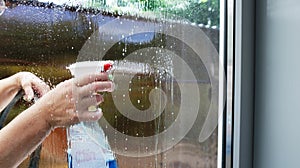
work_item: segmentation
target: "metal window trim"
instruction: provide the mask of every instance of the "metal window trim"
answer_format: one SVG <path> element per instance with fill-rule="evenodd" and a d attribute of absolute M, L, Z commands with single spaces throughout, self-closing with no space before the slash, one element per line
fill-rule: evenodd
<path fill-rule="evenodd" d="M 227 93 L 232 93 L 233 75 L 232 69 L 233 51 L 233 15 L 234 11 L 233 10 L 234 0 L 220 0 L 220 30 L 219 61 L 220 65 L 219 66 L 219 107 L 218 112 L 219 110 L 218 135 L 218 168 L 222 168 L 230 166 L 232 157 L 230 137 L 232 135 L 228 135 L 229 132 L 232 132 L 232 127 L 230 126 L 232 110 L 231 105 L 232 97 L 233 95 Z M 229 151 L 226 149 L 229 148 Z"/>
<path fill-rule="evenodd" d="M 218 118 L 219 116 L 218 127 L 218 137 L 217 166 L 218 168 L 222 168 L 223 167 L 225 150 L 224 151 L 224 146 L 226 146 L 224 142 L 226 138 L 225 137 L 226 135 L 224 131 L 225 131 L 226 125 L 225 127 L 226 122 L 224 119 L 225 115 L 226 117 L 226 112 L 224 109 L 224 105 L 226 104 L 223 104 L 225 97 L 226 89 L 225 84 L 226 86 L 226 77 L 224 73 L 225 73 L 226 69 L 225 70 L 226 64 L 225 66 L 226 58 L 226 38 L 227 32 L 226 34 L 227 25 L 226 27 L 227 21 L 226 15 L 227 16 L 226 0 L 222 1 L 220 1 L 220 26 L 219 47 L 219 101 L 219 105 L 218 109 L 219 113 Z"/>
<path fill-rule="evenodd" d="M 239 0 L 220 0 L 220 67 L 224 67 L 225 75 L 220 70 L 220 90 L 219 102 L 226 102 L 224 103 L 219 103 L 219 112 L 224 112 L 220 119 L 218 127 L 218 168 L 251 168 L 253 164 L 253 131 L 254 97 L 254 71 L 255 37 L 255 1 Z"/>
<path fill-rule="evenodd" d="M 252 168 L 253 162 L 253 131 L 254 97 L 254 85 L 255 41 L 255 1 L 243 0 L 235 0 L 234 11 L 234 46 L 234 51 L 233 56 L 234 60 L 233 69 L 234 80 L 233 89 L 233 132 L 232 136 L 233 140 L 232 147 L 232 168 L 239 168 L 241 167 L 246 168 Z"/>

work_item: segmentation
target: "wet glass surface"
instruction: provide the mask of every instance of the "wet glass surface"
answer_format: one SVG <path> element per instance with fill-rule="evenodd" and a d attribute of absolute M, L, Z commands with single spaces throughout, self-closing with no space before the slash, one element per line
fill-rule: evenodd
<path fill-rule="evenodd" d="M 163 167 L 173 168 L 216 167 L 217 163 L 217 132 L 213 123 L 208 135 L 203 141 L 199 142 L 199 134 L 203 130 L 210 108 L 217 114 L 216 107 L 212 103 L 214 91 L 213 79 L 210 73 L 215 67 L 216 61 L 208 62 L 202 57 L 198 57 L 198 52 L 180 37 L 196 38 L 186 35 L 176 36 L 176 27 L 180 27 L 180 33 L 185 32 L 185 19 L 174 22 L 166 22 L 163 17 L 162 20 L 155 20 L 141 16 L 115 16 L 72 11 L 61 8 L 48 8 L 25 5 L 18 5 L 7 9 L 0 18 L 0 78 L 6 77 L 20 71 L 31 71 L 53 86 L 62 81 L 72 76 L 65 67 L 75 62 L 92 60 L 126 60 L 134 62 L 148 63 L 152 68 L 153 73 L 136 73 L 129 75 L 121 71 L 114 74 L 114 80 L 116 84 L 127 81 L 128 85 L 119 85 L 115 92 L 105 95 L 105 101 L 101 106 L 104 112 L 104 117 L 98 122 L 107 136 L 112 149 L 116 154 L 118 164 L 120 168 Z M 56 129 L 43 144 L 40 167 L 67 167 L 66 151 L 67 147 L 65 129 Z M 186 121 L 181 119 L 182 115 L 193 115 L 187 107 L 183 114 L 180 107 L 184 104 L 183 100 L 186 95 L 181 95 L 184 91 L 181 87 L 191 88 L 196 87 L 200 94 L 199 101 L 199 110 L 187 130 L 180 130 L 180 126 L 175 130 L 167 130 L 177 123 Z M 210 60 L 218 59 L 217 55 L 219 30 L 190 24 L 200 30 L 199 40 L 204 47 L 198 47 L 205 57 L 215 57 Z M 10 115 L 9 120 L 30 105 L 24 102 L 19 102 Z M 183 77 L 186 73 L 187 65 L 191 69 L 196 80 L 190 81 Z M 177 54 L 187 64 L 175 64 L 180 66 L 174 66 Z M 156 115 L 149 117 L 142 113 L 149 108 Z M 27 160 L 19 167 L 27 167 Z M 173 76 L 179 72 L 183 73 L 175 77 Z M 92 48 L 97 43 L 98 49 Z M 148 121 L 141 121 L 146 117 Z M 170 134 L 164 135 L 165 131 Z M 121 110 L 130 108 L 131 110 Z"/>

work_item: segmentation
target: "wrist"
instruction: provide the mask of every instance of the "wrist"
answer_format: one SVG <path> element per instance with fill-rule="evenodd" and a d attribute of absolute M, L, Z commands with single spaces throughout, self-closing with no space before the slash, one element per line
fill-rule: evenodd
<path fill-rule="evenodd" d="M 46 130 L 51 130 L 55 128 L 51 123 L 51 119 L 52 117 L 51 115 L 52 111 L 52 107 L 51 100 L 45 103 L 40 102 L 42 101 L 41 99 L 37 101 L 32 107 L 38 114 L 36 115 L 40 116 L 40 118 L 43 122 Z"/>
<path fill-rule="evenodd" d="M 10 77 L 9 77 L 11 85 L 10 91 L 11 90 L 18 91 L 22 89 L 21 82 L 21 76 L 20 72 L 18 73 L 17 73 L 13 75 Z"/>

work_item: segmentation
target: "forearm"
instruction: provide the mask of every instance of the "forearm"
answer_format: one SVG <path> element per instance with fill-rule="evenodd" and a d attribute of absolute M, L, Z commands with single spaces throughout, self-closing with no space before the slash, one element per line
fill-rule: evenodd
<path fill-rule="evenodd" d="M 94 95 L 94 93 L 100 92 L 113 91 L 113 83 L 108 80 L 108 76 L 105 72 L 101 74 L 93 75 L 89 75 L 76 79 L 71 79 L 63 82 L 58 85 L 52 90 L 40 98 L 36 103 L 26 110 L 21 113 L 0 131 L 0 167 L 15 167 L 27 157 L 44 139 L 50 132 L 53 129 L 57 127 L 66 127 L 77 123 L 80 121 L 97 121 L 102 116 L 102 112 L 99 110 L 90 112 L 88 109 L 91 105 L 96 106 L 100 104 L 103 100 L 102 95 Z"/>
<path fill-rule="evenodd" d="M 21 163 L 44 139 L 51 131 L 51 126 L 46 122 L 45 118 L 47 113 L 37 106 L 33 106 L 28 109 L 20 114 L 5 127 L 0 131 L 0 167 L 15 167 Z"/>
<path fill-rule="evenodd" d="M 14 75 L 4 79 L 0 80 L 0 112 L 5 108 L 17 93 L 21 88 L 20 84 L 19 83 L 17 78 L 17 74 Z"/>

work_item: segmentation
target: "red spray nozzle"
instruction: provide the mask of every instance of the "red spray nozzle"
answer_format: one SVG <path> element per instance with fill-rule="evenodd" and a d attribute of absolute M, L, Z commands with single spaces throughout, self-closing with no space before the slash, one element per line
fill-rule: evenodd
<path fill-rule="evenodd" d="M 105 63 L 103 67 L 104 72 L 106 72 L 112 68 L 113 64 L 114 63 L 108 62 L 110 63 Z"/>

